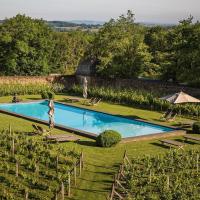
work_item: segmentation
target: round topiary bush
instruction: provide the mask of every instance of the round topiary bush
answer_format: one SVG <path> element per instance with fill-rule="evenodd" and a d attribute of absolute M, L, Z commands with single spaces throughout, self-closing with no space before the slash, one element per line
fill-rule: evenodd
<path fill-rule="evenodd" d="M 111 130 L 107 130 L 105 131 L 98 136 L 96 140 L 97 145 L 103 147 L 110 147 L 115 145 L 121 141 L 121 134 L 116 131 Z"/>
<path fill-rule="evenodd" d="M 197 122 L 193 123 L 193 132 L 197 134 L 200 134 L 200 122 Z"/>

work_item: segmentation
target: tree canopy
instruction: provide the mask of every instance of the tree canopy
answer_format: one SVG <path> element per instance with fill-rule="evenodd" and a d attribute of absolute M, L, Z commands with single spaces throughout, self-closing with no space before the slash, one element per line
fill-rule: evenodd
<path fill-rule="evenodd" d="M 97 71 L 100 75 L 114 77 L 126 77 L 130 78 L 133 77 L 137 77 L 145 68 L 149 63 L 151 59 L 151 55 L 148 51 L 148 47 L 144 44 L 143 39 L 144 34 L 143 33 L 143 27 L 139 26 L 134 23 L 134 14 L 129 10 L 126 16 L 122 15 L 116 20 L 112 19 L 102 27 L 96 35 L 92 47 L 92 57 L 98 61 L 97 67 Z"/>
<path fill-rule="evenodd" d="M 0 27 L 0 73 L 6 75 L 45 75 L 51 73 L 74 74 L 80 61 L 90 59 L 96 67 L 96 73 L 101 76 L 112 77 L 132 78 L 140 76 L 155 78 L 161 78 L 165 80 L 171 79 L 174 81 L 200 84 L 200 22 L 193 22 L 193 16 L 183 20 L 178 24 L 170 27 L 158 26 L 148 27 L 135 23 L 135 15 L 129 10 L 126 15 L 122 15 L 116 19 L 112 19 L 101 27 L 98 32 L 94 33 L 79 30 L 67 32 L 57 32 L 50 27 L 46 22 L 40 19 L 33 19 L 24 15 L 18 15 L 12 18 L 4 20 Z"/>
<path fill-rule="evenodd" d="M 52 42 L 52 36 L 53 38 L 52 30 L 41 20 L 36 19 L 32 19 L 23 15 L 17 15 L 16 17 L 8 19 L 0 26 L 0 70 L 3 74 L 10 75 L 38 75 L 47 74 L 50 70 L 49 65 L 50 67 L 50 59 L 52 55 L 53 48 L 54 46 Z"/>

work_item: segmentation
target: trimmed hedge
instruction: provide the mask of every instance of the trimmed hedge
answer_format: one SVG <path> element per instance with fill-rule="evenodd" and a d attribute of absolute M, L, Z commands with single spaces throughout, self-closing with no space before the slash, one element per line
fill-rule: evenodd
<path fill-rule="evenodd" d="M 200 134 L 200 122 L 197 122 L 193 123 L 193 132 L 197 134 Z"/>
<path fill-rule="evenodd" d="M 107 130 L 105 131 L 98 136 L 96 140 L 97 145 L 103 147 L 110 147 L 115 145 L 121 141 L 121 137 L 120 133 L 116 132 L 118 131 L 111 130 Z"/>

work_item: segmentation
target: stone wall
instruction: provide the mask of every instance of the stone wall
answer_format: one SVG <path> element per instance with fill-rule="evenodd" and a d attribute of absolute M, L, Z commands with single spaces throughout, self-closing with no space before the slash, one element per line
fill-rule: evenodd
<path fill-rule="evenodd" d="M 181 91 L 181 90 L 193 96 L 200 98 L 200 88 L 194 88 L 183 85 L 179 85 L 167 82 L 165 82 L 154 80 L 132 79 L 105 79 L 92 76 L 87 76 L 88 82 L 88 87 L 93 86 L 102 86 L 106 87 L 123 88 L 140 89 L 164 95 L 173 93 Z M 32 76 L 34 77 L 28 76 L 4 76 L 0 77 L 0 84 L 5 83 L 11 84 L 12 83 L 17 83 L 26 84 L 33 83 L 37 84 L 38 83 L 42 84 L 55 83 L 59 83 L 64 84 L 66 89 L 70 89 L 74 84 L 82 84 L 82 83 L 84 76 L 60 76 L 54 75 L 56 76 Z"/>
<path fill-rule="evenodd" d="M 122 88 L 136 89 L 143 90 L 147 90 L 147 91 L 156 93 L 159 95 L 165 95 L 182 91 L 187 93 L 193 96 L 200 98 L 200 88 L 194 88 L 183 85 L 173 84 L 173 83 L 156 80 L 133 79 L 106 79 L 95 77 L 88 77 L 90 76 L 87 77 L 88 81 L 88 85 L 95 86 L 102 86 L 107 87 Z M 77 82 L 80 83 L 83 78 L 83 76 L 77 76 Z"/>
<path fill-rule="evenodd" d="M 32 83 L 32 84 L 36 83 L 35 84 L 39 83 L 42 84 L 47 84 L 51 82 L 53 82 L 55 77 L 47 76 L 0 76 L 0 84 L 28 84 Z"/>

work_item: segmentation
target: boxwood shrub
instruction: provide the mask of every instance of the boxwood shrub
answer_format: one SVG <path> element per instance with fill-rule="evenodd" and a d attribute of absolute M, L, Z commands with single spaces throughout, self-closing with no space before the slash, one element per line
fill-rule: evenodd
<path fill-rule="evenodd" d="M 110 147 L 115 145 L 121 141 L 121 134 L 116 131 L 112 130 L 107 130 L 105 131 L 98 136 L 96 140 L 97 145 L 103 147 Z"/>
<path fill-rule="evenodd" d="M 193 132 L 197 134 L 200 134 L 200 122 L 197 122 L 193 123 Z"/>

